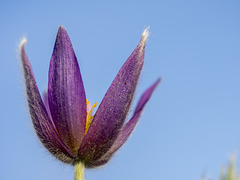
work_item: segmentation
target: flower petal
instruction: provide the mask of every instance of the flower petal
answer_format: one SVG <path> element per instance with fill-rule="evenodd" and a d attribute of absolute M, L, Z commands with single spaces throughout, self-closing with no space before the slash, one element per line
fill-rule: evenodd
<path fill-rule="evenodd" d="M 119 133 L 111 148 L 108 151 L 108 152 L 98 159 L 93 161 L 89 161 L 87 165 L 88 168 L 98 167 L 107 163 L 115 152 L 124 144 L 129 137 L 133 131 L 140 117 L 144 107 L 146 103 L 147 103 L 156 87 L 159 84 L 160 80 L 159 78 L 155 83 L 150 86 L 143 94 L 140 99 L 134 112 L 134 114 L 130 120 L 124 125 L 122 129 Z"/>
<path fill-rule="evenodd" d="M 25 39 L 21 42 L 20 47 L 20 51 L 25 81 L 28 100 L 28 104 L 33 124 L 37 134 L 39 138 L 43 144 L 55 157 L 64 162 L 69 163 L 73 163 L 73 155 L 61 141 L 58 136 L 48 115 L 45 107 L 42 101 L 32 70 L 30 63 L 26 54 L 25 49 L 26 39 Z"/>
<path fill-rule="evenodd" d="M 61 139 L 72 151 L 76 155 L 84 136 L 86 123 L 86 99 L 85 92 L 79 67 L 72 45 L 69 37 L 65 29 L 61 26 L 58 31 L 58 32 L 53 52 L 50 64 L 49 73 L 48 95 L 49 105 L 52 117 L 53 120 Z"/>
<path fill-rule="evenodd" d="M 104 156 L 110 156 L 122 146 L 126 141 L 133 131 L 140 117 L 144 107 L 146 103 L 147 103 L 156 87 L 159 84 L 160 80 L 159 78 L 158 80 L 145 91 L 141 97 L 138 103 L 133 116 L 124 126 L 118 135 L 118 136 L 112 146 L 109 150 Z"/>
<path fill-rule="evenodd" d="M 147 29 L 143 34 L 140 42 L 136 48 L 121 68 L 108 90 L 103 99 L 95 115 L 91 125 L 83 141 L 79 151 L 79 156 L 85 158 L 85 161 L 92 161 L 97 159 L 107 152 L 110 147 L 111 147 L 119 132 L 129 111 L 130 106 L 135 92 L 136 87 L 142 68 L 144 60 L 144 53 L 146 40 L 148 35 Z"/>
<path fill-rule="evenodd" d="M 51 119 L 51 113 L 49 108 L 48 95 L 46 91 L 45 91 L 43 95 L 43 102 L 45 107 L 50 119 Z M 53 126 L 54 124 L 54 122 L 52 121 Z"/>
<path fill-rule="evenodd" d="M 91 162 L 92 161 L 88 162 L 85 162 L 85 167 L 88 168 L 94 168 L 104 165 L 110 160 L 112 156 L 109 156 L 104 159 L 101 158 L 101 160 L 99 160 Z"/>

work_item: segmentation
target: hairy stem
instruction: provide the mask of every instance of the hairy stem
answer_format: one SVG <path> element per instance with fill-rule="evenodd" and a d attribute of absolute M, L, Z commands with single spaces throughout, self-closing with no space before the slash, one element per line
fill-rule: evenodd
<path fill-rule="evenodd" d="M 79 161 L 75 164 L 75 169 L 74 180 L 84 180 L 84 171 L 85 167 L 83 162 Z"/>

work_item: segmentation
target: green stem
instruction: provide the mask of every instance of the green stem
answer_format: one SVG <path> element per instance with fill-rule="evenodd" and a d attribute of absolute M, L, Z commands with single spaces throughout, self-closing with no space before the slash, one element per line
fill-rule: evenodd
<path fill-rule="evenodd" d="M 79 161 L 75 164 L 75 171 L 74 180 L 84 180 L 84 171 L 85 167 L 83 162 Z"/>

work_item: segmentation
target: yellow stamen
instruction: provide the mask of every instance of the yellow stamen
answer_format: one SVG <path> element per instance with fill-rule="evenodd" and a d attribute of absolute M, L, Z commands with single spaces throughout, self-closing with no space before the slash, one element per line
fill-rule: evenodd
<path fill-rule="evenodd" d="M 85 132 L 85 136 L 92 122 L 94 115 L 92 115 L 93 111 L 97 104 L 96 101 L 92 106 L 92 107 L 87 107 L 87 112 L 86 125 Z M 88 100 L 86 100 L 86 102 L 87 106 L 89 105 L 90 106 L 90 104 Z"/>

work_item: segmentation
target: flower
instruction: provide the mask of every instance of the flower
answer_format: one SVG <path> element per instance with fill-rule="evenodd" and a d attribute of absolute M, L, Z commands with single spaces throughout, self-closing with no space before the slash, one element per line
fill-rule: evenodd
<path fill-rule="evenodd" d="M 148 88 L 143 94 L 138 103 L 133 115 L 127 123 L 124 123 L 129 111 L 144 61 L 144 56 L 145 46 L 148 35 L 148 30 L 144 31 L 141 39 L 138 45 L 124 64 L 113 81 L 94 115 L 92 114 L 96 103 L 91 107 L 90 103 L 86 99 L 85 92 L 79 66 L 69 37 L 65 29 L 60 25 L 50 63 L 49 74 L 48 91 L 44 93 L 43 98 L 41 98 L 31 66 L 25 51 L 26 40 L 23 40 L 20 46 L 20 51 L 24 74 L 29 110 L 34 127 L 39 138 L 42 143 L 55 157 L 63 162 L 74 165 L 80 161 L 87 167 L 96 167 L 107 163 L 112 156 L 124 143 L 130 135 L 137 123 L 145 105 L 149 99 L 160 80 L 160 78 Z"/>

